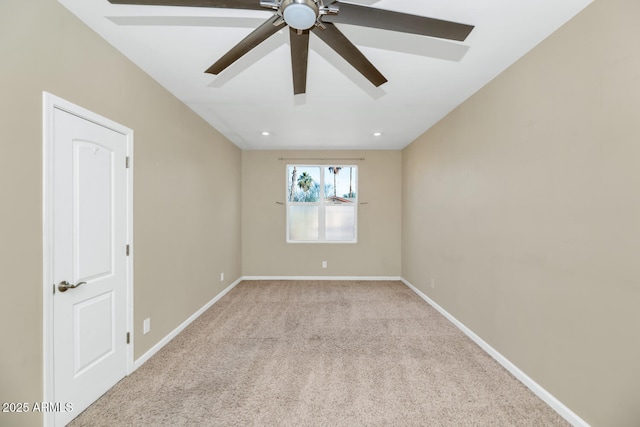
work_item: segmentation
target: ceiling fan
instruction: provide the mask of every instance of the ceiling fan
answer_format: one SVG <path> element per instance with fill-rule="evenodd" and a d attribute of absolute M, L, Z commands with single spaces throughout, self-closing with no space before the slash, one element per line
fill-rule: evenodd
<path fill-rule="evenodd" d="M 273 9 L 276 13 L 236 45 L 204 72 L 216 75 L 282 28 L 289 26 L 294 95 L 305 93 L 306 87 L 309 35 L 311 31 L 339 54 L 376 87 L 388 81 L 347 38 L 335 25 L 336 23 L 354 25 L 388 30 L 459 41 L 464 41 L 474 27 L 469 25 L 348 3 L 337 0 L 107 0 L 113 4 L 179 6 L 262 10 Z"/>

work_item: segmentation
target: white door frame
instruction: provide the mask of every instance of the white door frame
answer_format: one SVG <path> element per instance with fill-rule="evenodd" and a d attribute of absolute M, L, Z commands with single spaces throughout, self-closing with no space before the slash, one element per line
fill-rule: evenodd
<path fill-rule="evenodd" d="M 132 166 L 133 154 L 133 130 L 123 126 L 110 120 L 49 93 L 43 91 L 43 398 L 42 402 L 54 402 L 53 323 L 53 219 L 52 206 L 53 200 L 53 145 L 54 141 L 53 132 L 53 119 L 55 110 L 59 109 L 119 133 L 126 137 L 126 153 Z M 134 338 L 133 327 L 133 250 L 127 258 L 126 275 L 126 311 L 127 315 L 126 324 L 131 337 L 131 342 L 127 347 L 127 376 L 134 370 L 133 347 Z M 127 175 L 127 193 L 126 197 L 127 223 L 127 242 L 133 247 L 133 174 L 131 169 Z M 54 422 L 54 412 L 44 412 L 44 426 L 52 426 Z"/>

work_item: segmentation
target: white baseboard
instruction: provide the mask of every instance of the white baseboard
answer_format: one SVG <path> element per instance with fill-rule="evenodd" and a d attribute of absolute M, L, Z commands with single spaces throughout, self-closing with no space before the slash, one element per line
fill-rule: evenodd
<path fill-rule="evenodd" d="M 145 353 L 141 357 L 134 361 L 133 372 L 148 360 L 196 319 L 215 303 L 219 300 L 244 279 L 239 278 L 212 299 L 196 312 L 192 315 L 176 328 Z"/>
<path fill-rule="evenodd" d="M 542 400 L 553 409 L 568 422 L 575 427 L 589 427 L 589 424 L 576 414 L 511 362 L 462 323 L 414 286 L 402 277 L 401 281 L 405 284 L 430 305 L 456 326 L 487 353 L 512 374 Z"/>
<path fill-rule="evenodd" d="M 349 280 L 372 281 L 400 281 L 403 279 L 398 276 L 243 276 L 241 280 L 251 280 L 255 281 L 268 280 L 295 280 L 299 281 L 320 280 L 334 281 L 341 280 Z"/>

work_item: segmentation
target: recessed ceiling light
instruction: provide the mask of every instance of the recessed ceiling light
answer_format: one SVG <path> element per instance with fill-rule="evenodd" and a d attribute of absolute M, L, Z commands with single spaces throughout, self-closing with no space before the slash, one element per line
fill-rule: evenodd
<path fill-rule="evenodd" d="M 376 132 L 372 134 L 374 135 L 372 136 L 376 136 L 377 137 L 382 135 L 382 133 L 380 132 Z"/>
<path fill-rule="evenodd" d="M 271 133 L 267 131 L 263 131 L 262 133 L 261 131 L 261 135 L 265 136 L 269 136 L 270 134 Z"/>

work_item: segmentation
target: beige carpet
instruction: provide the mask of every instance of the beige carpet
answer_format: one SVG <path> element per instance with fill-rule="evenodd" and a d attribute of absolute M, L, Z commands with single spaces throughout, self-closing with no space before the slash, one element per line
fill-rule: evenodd
<path fill-rule="evenodd" d="M 237 286 L 140 368 L 117 385 L 72 422 L 72 426 L 476 426 L 566 426 L 566 422 L 437 312 L 400 282 L 330 281 L 244 281 Z"/>

